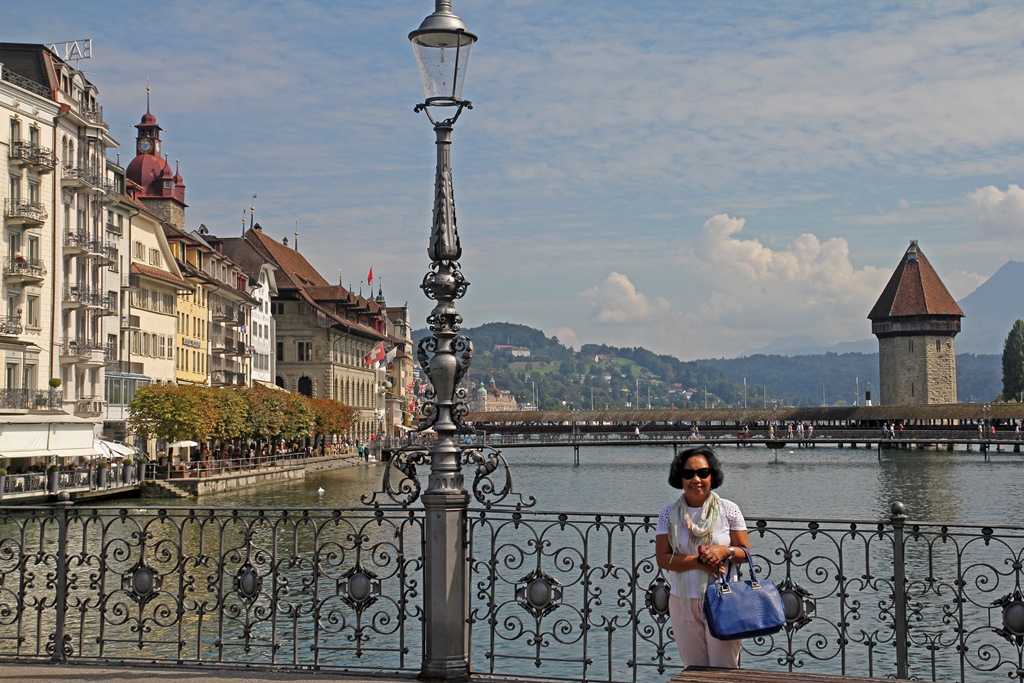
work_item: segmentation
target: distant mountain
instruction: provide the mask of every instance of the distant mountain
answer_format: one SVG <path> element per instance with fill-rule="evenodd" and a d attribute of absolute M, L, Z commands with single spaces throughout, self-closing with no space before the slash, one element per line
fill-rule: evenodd
<path fill-rule="evenodd" d="M 780 338 L 763 347 L 743 352 L 739 357 L 745 357 L 757 355 L 774 355 L 790 357 L 831 353 L 841 354 L 846 353 L 872 353 L 877 351 L 877 340 L 873 338 L 856 341 L 849 341 L 828 345 L 812 337 L 801 335 Z"/>
<path fill-rule="evenodd" d="M 965 315 L 962 324 L 962 331 L 956 338 L 956 353 L 997 354 L 1001 356 L 1003 344 L 1014 322 L 1018 319 L 1024 319 L 1024 302 L 1019 295 L 1024 288 L 1024 262 L 1009 261 L 973 292 L 958 302 Z"/>

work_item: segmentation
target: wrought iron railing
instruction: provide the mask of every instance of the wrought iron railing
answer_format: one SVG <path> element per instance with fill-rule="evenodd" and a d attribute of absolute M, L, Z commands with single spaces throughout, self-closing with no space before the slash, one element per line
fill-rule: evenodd
<path fill-rule="evenodd" d="M 40 203 L 17 199 L 5 199 L 4 210 L 4 217 L 12 219 L 24 219 L 31 222 L 44 223 L 48 217 L 45 207 Z"/>
<path fill-rule="evenodd" d="M 157 660 L 257 667 L 414 671 L 421 645 L 423 509 L 385 506 L 354 509 L 82 509 L 58 507 L 0 509 L 0 608 L 0 658 L 139 662 Z M 786 606 L 787 627 L 774 636 L 744 641 L 744 668 L 949 681 L 1023 680 L 1024 602 L 1024 528 L 907 522 L 898 503 L 891 518 L 878 521 L 748 520 L 758 573 L 778 584 Z M 501 506 L 507 486 L 484 475 L 473 487 L 478 504 L 466 517 L 471 671 L 489 676 L 599 681 L 659 681 L 679 665 L 667 610 L 669 585 L 654 559 L 655 516 L 537 511 Z M 390 480 L 392 490 L 415 499 L 418 486 L 405 478 Z"/>
<path fill-rule="evenodd" d="M 51 170 L 56 166 L 56 156 L 51 149 L 40 146 L 27 141 L 16 141 L 11 144 L 9 155 L 11 159 L 22 161 L 41 168 Z"/>
<path fill-rule="evenodd" d="M 420 664 L 416 655 L 421 577 L 422 518 L 410 512 L 386 516 L 374 510 L 248 510 L 163 508 L 159 510 L 81 509 L 59 505 L 52 508 L 0 508 L 0 537 L 6 549 L 0 561 L 0 604 L 10 610 L 0 622 L 0 657 L 90 661 L 150 662 L 155 659 L 210 664 L 334 669 L 412 671 Z"/>
<path fill-rule="evenodd" d="M 22 88 L 48 99 L 52 97 L 50 89 L 5 67 L 0 67 L 0 78 Z"/>
<path fill-rule="evenodd" d="M 29 278 L 44 278 L 47 272 L 44 260 L 37 258 L 27 258 L 22 257 L 9 260 L 4 265 L 3 272 L 5 276 L 19 276 Z"/>
<path fill-rule="evenodd" d="M 16 316 L 0 316 L 0 335 L 6 335 L 11 336 L 20 335 L 23 331 L 23 327 L 20 316 L 14 315 Z"/>

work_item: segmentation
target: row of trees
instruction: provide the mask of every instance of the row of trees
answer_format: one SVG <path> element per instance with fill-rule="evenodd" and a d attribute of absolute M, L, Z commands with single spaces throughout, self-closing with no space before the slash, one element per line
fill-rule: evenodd
<path fill-rule="evenodd" d="M 263 444 L 272 444 L 343 434 L 350 429 L 357 415 L 355 408 L 330 399 L 310 399 L 300 395 L 261 386 L 216 388 L 184 385 L 149 385 L 139 390 L 130 405 L 129 428 L 138 435 L 175 441 L 189 438 L 198 442 L 219 441 L 223 443 L 253 441 Z"/>

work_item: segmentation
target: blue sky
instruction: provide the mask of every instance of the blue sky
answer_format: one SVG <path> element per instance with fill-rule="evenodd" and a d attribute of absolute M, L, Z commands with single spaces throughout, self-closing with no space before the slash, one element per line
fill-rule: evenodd
<path fill-rule="evenodd" d="M 1023 8 L 1015 2 L 768 2 L 453 0 L 453 9 L 478 36 L 463 94 L 476 105 L 456 124 L 452 155 L 464 274 L 473 284 L 459 306 L 468 327 L 501 320 L 535 326 L 573 346 L 591 342 L 644 347 L 686 359 L 734 355 L 790 335 L 808 335 L 828 343 L 870 337 L 867 313 L 912 238 L 917 240 L 956 298 L 965 296 L 1010 258 L 1022 259 L 1024 136 Z M 433 1 L 231 1 L 151 3 L 37 1 L 7 7 L 1 41 L 46 43 L 91 36 L 95 58 L 80 64 L 96 84 L 125 166 L 134 153 L 134 128 L 144 111 L 147 78 L 166 150 L 185 178 L 189 228 L 204 223 L 216 234 L 237 234 L 255 191 L 257 220 L 277 239 L 299 232 L 299 248 L 328 279 L 359 287 L 371 265 L 390 304 L 411 303 L 413 326 L 422 327 L 430 307 L 417 286 L 426 272 L 435 144 L 427 119 L 411 110 L 424 96 L 407 36 L 433 8 Z"/>

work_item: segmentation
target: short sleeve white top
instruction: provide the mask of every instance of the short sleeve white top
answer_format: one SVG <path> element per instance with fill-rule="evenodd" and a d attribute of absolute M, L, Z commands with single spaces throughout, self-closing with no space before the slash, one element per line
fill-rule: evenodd
<path fill-rule="evenodd" d="M 731 545 L 731 531 L 746 531 L 747 527 L 743 516 L 738 506 L 725 498 L 721 499 L 723 513 L 715 523 L 712 532 L 711 545 Z M 703 594 L 704 588 L 711 576 L 701 569 L 687 570 L 691 595 L 690 598 L 700 598 Z M 667 535 L 669 531 L 669 513 L 674 503 L 670 503 L 664 507 L 660 513 L 655 535 Z M 681 529 L 682 545 L 689 548 L 692 555 L 697 555 L 697 545 L 690 536 L 686 529 Z M 671 594 L 677 595 L 677 572 L 670 571 Z M 698 518 L 701 514 L 701 508 L 687 507 L 687 511 L 692 518 Z"/>

